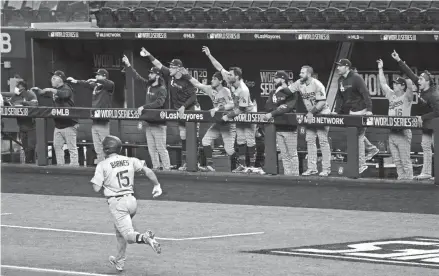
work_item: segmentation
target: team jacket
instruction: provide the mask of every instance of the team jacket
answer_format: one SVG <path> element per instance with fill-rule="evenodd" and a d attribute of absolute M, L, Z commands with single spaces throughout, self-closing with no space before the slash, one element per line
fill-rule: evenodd
<path fill-rule="evenodd" d="M 161 71 L 165 80 L 168 85 L 170 93 L 170 105 L 171 109 L 178 109 L 182 106 L 184 106 L 186 110 L 193 110 L 198 103 L 197 102 L 196 89 L 189 80 L 183 78 L 177 79 L 170 76 L 170 72 L 168 67 L 162 65 Z"/>
<path fill-rule="evenodd" d="M 20 105 L 25 106 L 38 106 L 38 101 L 36 96 L 34 92 L 30 90 L 25 90 L 18 95 L 14 93 L 14 94 L 11 98 L 10 103 L 14 106 Z M 28 131 L 34 129 L 35 129 L 35 121 L 33 118 L 23 117 L 24 118 L 17 117 L 17 123 L 19 127 L 20 131 Z"/>
<path fill-rule="evenodd" d="M 421 92 L 418 90 L 420 93 L 421 98 L 425 101 L 428 107 L 431 108 L 431 112 L 429 112 L 421 116 L 422 120 L 423 121 L 430 120 L 434 118 L 439 117 L 439 94 L 438 87 L 436 86 L 431 86 L 428 90 Z M 403 72 L 412 80 L 415 85 L 419 86 L 419 77 L 415 75 L 413 71 L 408 67 L 406 63 L 401 60 L 398 63 L 398 64 Z"/>
<path fill-rule="evenodd" d="M 265 110 L 271 113 L 273 117 L 279 116 L 283 114 L 288 113 L 295 112 L 296 105 L 298 98 L 298 93 L 293 93 L 288 87 L 284 88 L 280 87 L 270 93 L 265 105 Z M 293 131 L 297 129 L 297 126 L 293 126 L 277 125 L 277 131 Z"/>
<path fill-rule="evenodd" d="M 57 91 L 56 95 L 52 93 L 45 93 L 44 96 L 46 97 L 50 97 L 50 95 L 53 99 L 54 107 L 59 108 L 64 108 L 75 107 L 74 100 L 74 94 L 72 88 L 67 84 L 63 84 L 63 85 L 57 88 L 56 87 Z M 54 118 L 55 126 L 58 129 L 62 129 L 76 125 L 79 122 L 75 119 L 71 119 L 69 118 L 65 119 L 61 118 Z"/>
<path fill-rule="evenodd" d="M 335 111 L 339 114 L 349 113 L 349 111 L 360 111 L 366 109 L 372 113 L 372 102 L 371 97 L 364 81 L 360 75 L 352 71 L 350 71 L 346 77 L 340 76 L 338 83 L 338 87 Z"/>
<path fill-rule="evenodd" d="M 96 83 L 92 82 L 89 82 L 81 80 L 76 83 L 87 87 L 93 90 L 92 101 L 92 108 L 112 108 L 112 97 L 114 90 L 114 82 L 106 79 L 101 80 L 97 80 Z M 93 123 L 100 123 L 105 124 L 110 121 L 107 119 L 93 119 Z"/>

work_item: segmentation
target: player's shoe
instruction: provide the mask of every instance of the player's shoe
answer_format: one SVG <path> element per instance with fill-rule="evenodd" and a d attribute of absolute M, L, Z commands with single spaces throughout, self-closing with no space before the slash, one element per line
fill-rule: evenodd
<path fill-rule="evenodd" d="M 306 176 L 317 175 L 318 173 L 318 171 L 314 170 L 307 170 L 301 174 L 303 175 L 301 176 Z"/>
<path fill-rule="evenodd" d="M 239 165 L 236 169 L 231 172 L 236 173 L 244 173 L 247 169 L 245 166 L 241 165 Z"/>
<path fill-rule="evenodd" d="M 323 170 L 325 171 L 322 171 L 319 175 L 319 176 L 324 177 L 325 177 L 329 176 L 331 172 L 329 171 Z"/>
<path fill-rule="evenodd" d="M 161 254 L 161 247 L 159 243 L 155 238 L 155 236 L 153 232 L 149 230 L 143 234 L 142 237 L 144 243 L 149 244 L 152 248 L 157 254 Z"/>
<path fill-rule="evenodd" d="M 419 175 L 414 177 L 414 179 L 419 180 L 425 180 L 433 178 L 430 176 L 432 175 L 422 174 L 422 173 Z"/>
<path fill-rule="evenodd" d="M 177 169 L 180 171 L 186 171 L 187 169 L 187 164 L 185 163 L 180 167 Z"/>
<path fill-rule="evenodd" d="M 368 168 L 368 167 L 369 166 L 365 165 L 359 168 L 359 174 L 361 174 L 365 172 Z"/>
<path fill-rule="evenodd" d="M 206 165 L 208 166 L 200 166 L 199 169 L 201 172 L 215 172 L 215 170 L 212 166 Z"/>
<path fill-rule="evenodd" d="M 371 160 L 374 156 L 380 152 L 380 150 L 379 149 L 375 147 L 373 150 L 369 151 L 365 157 L 365 159 L 366 161 Z"/>
<path fill-rule="evenodd" d="M 117 270 L 120 272 L 122 272 L 124 268 L 124 262 L 122 260 L 118 262 L 114 256 L 110 256 L 109 259 L 110 264 L 112 264 L 116 269 Z"/>

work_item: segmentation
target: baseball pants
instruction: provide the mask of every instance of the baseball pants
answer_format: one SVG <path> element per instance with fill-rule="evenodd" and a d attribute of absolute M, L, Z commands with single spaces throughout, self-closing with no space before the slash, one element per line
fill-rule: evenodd
<path fill-rule="evenodd" d="M 79 166 L 78 158 L 77 137 L 78 124 L 62 129 L 54 128 L 54 135 L 53 144 L 56 156 L 56 160 L 58 165 L 65 165 L 65 156 L 63 148 L 64 144 L 66 144 L 70 154 L 70 165 Z"/>
<path fill-rule="evenodd" d="M 422 137 L 421 145 L 423 152 L 423 167 L 421 173 L 421 175 L 425 175 L 430 176 L 432 175 L 432 155 L 433 157 L 432 150 L 432 145 L 434 148 L 434 139 L 433 141 L 434 136 L 430 134 L 424 133 L 423 132 Z"/>
<path fill-rule="evenodd" d="M 331 152 L 329 143 L 328 139 L 329 127 L 322 128 L 306 128 L 306 134 L 305 139 L 307 143 L 308 157 L 308 170 L 317 171 L 317 147 L 316 138 L 318 138 L 322 154 L 322 171 L 331 172 Z"/>
<path fill-rule="evenodd" d="M 406 129 L 402 131 L 391 131 L 389 135 L 389 145 L 393 160 L 396 167 L 397 173 L 398 175 L 398 179 L 413 179 L 413 169 L 412 162 L 410 156 L 411 147 L 412 133 L 410 129 Z"/>
<path fill-rule="evenodd" d="M 126 259 L 126 249 L 128 244 L 136 243 L 136 237 L 139 233 L 134 230 L 132 219 L 135 215 L 137 210 L 137 203 L 136 198 L 132 195 L 126 195 L 128 196 L 118 197 L 120 198 L 112 197 L 108 199 L 109 209 L 111 214 L 113 218 L 114 226 L 116 233 L 117 245 L 117 249 L 116 262 L 123 263 Z"/>
<path fill-rule="evenodd" d="M 256 146 L 256 138 L 257 124 L 236 124 L 236 139 L 238 147 L 238 159 L 240 164 L 244 166 L 246 163 L 246 154 L 249 158 L 250 166 L 254 166 L 255 162 Z"/>
<path fill-rule="evenodd" d="M 276 140 L 280 150 L 280 154 L 283 164 L 284 171 L 284 175 L 288 175 L 299 176 L 299 163 L 297 149 L 297 129 L 296 131 L 286 132 L 276 132 Z"/>
<path fill-rule="evenodd" d="M 235 151 L 234 147 L 236 135 L 236 124 L 213 124 L 207 131 L 202 140 L 202 147 L 211 146 L 213 141 L 217 139 L 221 136 L 223 140 L 225 152 L 230 156 L 236 152 Z"/>
<path fill-rule="evenodd" d="M 146 123 L 146 136 L 148 147 L 148 151 L 150 155 L 154 170 L 160 168 L 160 163 L 162 163 L 164 169 L 169 170 L 171 165 L 170 164 L 170 160 L 166 142 L 167 140 L 167 125 L 158 125 Z"/>
<path fill-rule="evenodd" d="M 19 132 L 19 136 L 22 143 L 25 156 L 25 163 L 34 163 L 35 161 L 35 157 L 36 137 L 36 129 L 29 129 L 31 130 L 21 131 Z"/>
<path fill-rule="evenodd" d="M 91 128 L 92 132 L 92 137 L 95 151 L 97 155 L 97 161 L 98 163 L 104 160 L 105 158 L 105 154 L 103 150 L 103 146 L 102 143 L 105 137 L 110 135 L 110 123 L 108 122 L 104 124 L 101 124 L 93 123 Z"/>
<path fill-rule="evenodd" d="M 372 152 L 370 151 L 374 150 L 378 148 L 370 142 L 366 136 L 364 138 L 365 147 L 365 151 L 368 152 Z"/>
<path fill-rule="evenodd" d="M 359 133 L 358 137 L 359 149 L 359 169 L 363 168 L 362 167 L 366 166 L 365 147 L 364 138 L 365 140 L 365 135 L 367 128 L 358 128 L 358 133 Z"/>

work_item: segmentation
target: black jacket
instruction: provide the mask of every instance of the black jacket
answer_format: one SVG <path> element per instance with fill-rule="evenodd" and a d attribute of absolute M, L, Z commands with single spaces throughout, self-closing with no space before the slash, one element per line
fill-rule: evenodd
<path fill-rule="evenodd" d="M 295 112 L 295 110 L 298 98 L 298 93 L 294 93 L 287 87 L 283 88 L 274 90 L 270 93 L 266 102 L 265 109 L 266 111 L 271 113 L 273 117 L 280 116 L 286 113 L 290 113 Z M 278 125 L 276 129 L 278 131 L 293 131 L 298 128 L 295 126 Z"/>

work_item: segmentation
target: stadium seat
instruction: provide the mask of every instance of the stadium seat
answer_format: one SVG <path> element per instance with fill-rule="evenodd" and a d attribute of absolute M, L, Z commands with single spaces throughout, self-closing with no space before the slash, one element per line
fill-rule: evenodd
<path fill-rule="evenodd" d="M 348 28 L 345 23 L 345 18 L 341 10 L 337 8 L 333 7 L 328 7 L 322 11 L 322 15 L 331 29 L 343 29 Z"/>
<path fill-rule="evenodd" d="M 128 28 L 132 26 L 133 22 L 132 14 L 132 10 L 128 7 L 119 7 L 114 13 L 116 27 L 121 28 Z"/>
<path fill-rule="evenodd" d="M 226 22 L 226 18 L 225 20 L 223 9 L 219 7 L 212 7 L 206 11 L 207 16 L 207 20 L 206 27 L 211 28 L 222 28 L 225 22 Z"/>
<path fill-rule="evenodd" d="M 320 10 L 323 10 L 329 7 L 331 1 L 311 1 L 309 5 L 309 7 L 314 8 L 316 8 Z"/>
<path fill-rule="evenodd" d="M 71 1 L 66 8 L 66 11 L 69 15 L 69 21 L 72 22 L 88 22 L 90 19 L 89 12 L 89 8 L 86 2 L 85 4 L 84 1 Z"/>
<path fill-rule="evenodd" d="M 146 7 L 142 7 L 138 6 L 140 7 L 135 8 L 132 13 L 133 23 L 133 27 L 142 28 L 146 28 L 151 27 L 151 21 L 152 21 L 150 12 Z"/>
<path fill-rule="evenodd" d="M 299 0 L 295 1 L 291 1 L 290 8 L 296 8 L 300 10 L 300 11 L 304 11 L 308 6 L 309 8 L 310 2 L 311 1 L 306 1 Z"/>
<path fill-rule="evenodd" d="M 267 26 L 263 26 L 265 21 L 263 16 L 263 12 L 261 8 L 255 7 L 251 7 L 246 10 L 243 13 L 244 20 L 243 24 L 244 28 L 253 29 L 267 28 Z"/>
<path fill-rule="evenodd" d="M 189 1 L 179 0 L 178 2 L 177 0 L 177 4 L 176 7 L 179 8 L 190 9 L 194 7 L 195 7 L 195 5 L 196 1 Z"/>
<path fill-rule="evenodd" d="M 197 1 L 196 0 L 195 7 L 197 7 L 205 9 L 210 9 L 210 8 L 214 7 L 214 5 L 215 1 Z"/>
<path fill-rule="evenodd" d="M 97 24 L 98 27 L 103 28 L 107 28 L 114 27 L 115 20 L 114 18 L 113 9 L 112 9 L 108 7 L 102 7 L 95 13 Z"/>
<path fill-rule="evenodd" d="M 27 21 L 23 16 L 21 12 L 21 9 L 23 5 L 23 1 L 6 1 L 3 7 L 2 8 L 2 12 L 4 24 L 6 26 L 28 26 L 30 22 Z"/>
<path fill-rule="evenodd" d="M 234 1 L 215 1 L 214 3 L 214 7 L 218 7 L 224 9 L 228 9 L 232 7 Z"/>
<path fill-rule="evenodd" d="M 290 7 L 291 3 L 291 1 L 289 1 L 275 0 L 271 2 L 271 6 L 269 7 L 276 8 L 277 8 L 281 10 L 282 11 L 283 11 Z"/>
<path fill-rule="evenodd" d="M 328 26 L 325 19 L 322 14 L 321 10 L 315 7 L 308 7 L 303 11 L 303 15 L 310 28 L 316 29 L 327 28 Z"/>
<path fill-rule="evenodd" d="M 157 7 L 150 13 L 152 18 L 152 22 L 151 23 L 152 27 L 156 28 L 161 27 L 169 27 L 170 25 L 170 20 L 167 9 L 163 7 Z"/>
<path fill-rule="evenodd" d="M 424 1 L 420 0 L 422 1 L 411 1 L 410 8 L 417 8 L 421 10 L 422 11 L 426 10 L 432 6 L 432 1 Z"/>
<path fill-rule="evenodd" d="M 241 8 L 235 7 L 231 7 L 225 11 L 225 16 L 227 20 L 225 24 L 228 28 L 242 28 L 243 18 L 243 11 Z"/>
<path fill-rule="evenodd" d="M 182 7 L 174 7 L 173 9 L 169 11 L 169 15 L 171 27 L 176 28 L 190 27 L 189 25 L 189 21 L 186 15 L 186 9 Z"/>
<path fill-rule="evenodd" d="M 261 9 L 264 10 L 268 9 L 270 6 L 270 1 L 253 1 L 252 5 L 250 6 L 252 7 L 256 7 Z"/>
<path fill-rule="evenodd" d="M 394 29 L 396 30 L 401 29 L 402 19 L 400 10 L 396 8 L 388 8 L 381 12 L 382 21 L 382 27 L 385 29 Z"/>
<path fill-rule="evenodd" d="M 408 28 L 416 30 L 420 30 L 424 28 L 425 26 L 424 22 L 425 20 L 425 12 L 418 8 L 414 7 L 411 7 L 401 13 L 401 15 L 403 22 L 403 28 Z"/>
<path fill-rule="evenodd" d="M 381 17 L 381 13 L 379 9 L 372 7 L 370 7 L 363 11 L 363 15 L 364 15 L 366 19 L 367 25 L 365 25 L 365 28 L 376 29 L 381 29 L 382 24 L 380 23 L 382 22 Z"/>
<path fill-rule="evenodd" d="M 38 22 L 52 22 L 56 21 L 56 19 L 55 15 L 58 5 L 58 1 L 42 1 L 39 7 L 37 14 L 37 18 Z"/>
<path fill-rule="evenodd" d="M 288 22 L 282 11 L 279 8 L 271 7 L 266 10 L 264 14 L 267 22 L 271 27 L 273 29 L 285 29 L 291 26 Z"/>
<path fill-rule="evenodd" d="M 251 7 L 253 1 L 249 0 L 242 0 L 240 1 L 235 1 L 233 2 L 233 6 L 231 7 L 237 7 L 244 11 L 249 8 Z"/>
<path fill-rule="evenodd" d="M 158 3 L 158 1 L 154 0 L 150 1 L 141 1 L 138 7 L 141 8 L 145 8 L 149 11 L 153 11 L 152 10 L 157 7 Z"/>
<path fill-rule="evenodd" d="M 362 11 L 366 10 L 369 6 L 370 5 L 370 1 L 351 1 L 349 4 L 349 8 L 357 8 Z"/>
<path fill-rule="evenodd" d="M 306 28 L 308 25 L 305 20 L 305 18 L 303 15 L 302 10 L 296 7 L 290 7 L 283 12 L 283 14 L 289 23 L 291 23 L 293 29 L 297 29 Z"/>
<path fill-rule="evenodd" d="M 430 30 L 439 30 L 439 8 L 435 7 L 431 7 L 425 11 L 425 15 L 427 22 L 427 28 Z"/>
<path fill-rule="evenodd" d="M 157 7 L 160 8 L 171 9 L 177 6 L 177 2 L 179 1 L 172 1 L 167 0 L 163 1 L 158 1 L 158 3 Z"/>
<path fill-rule="evenodd" d="M 205 11 L 206 11 L 204 8 L 200 7 L 195 7 L 186 12 L 187 13 L 189 18 L 190 26 L 190 27 L 197 28 L 204 28 L 207 22 L 206 14 Z"/>
<path fill-rule="evenodd" d="M 349 7 L 350 1 L 330 1 L 329 6 L 330 7 L 336 8 L 341 11 L 343 11 Z"/>

